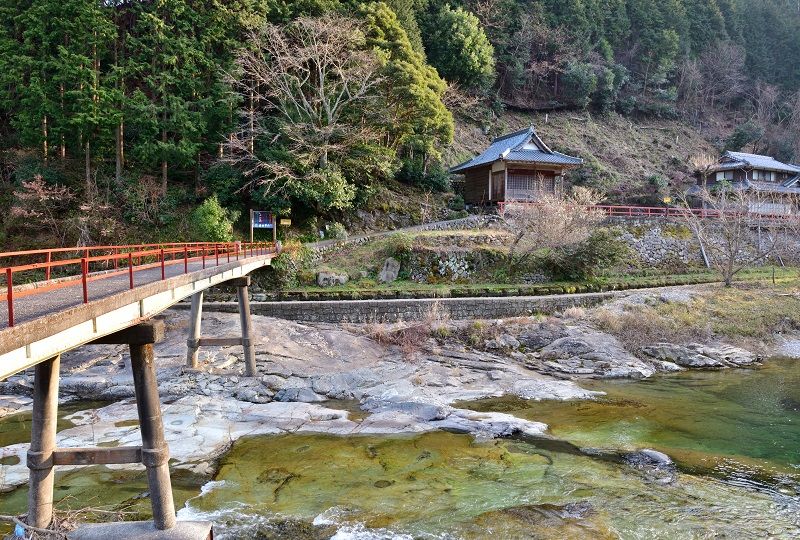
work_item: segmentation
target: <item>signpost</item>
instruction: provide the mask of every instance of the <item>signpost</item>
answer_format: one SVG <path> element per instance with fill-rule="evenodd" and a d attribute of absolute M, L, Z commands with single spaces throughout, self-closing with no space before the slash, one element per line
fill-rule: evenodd
<path fill-rule="evenodd" d="M 276 242 L 276 223 L 275 216 L 271 212 L 254 210 L 250 210 L 250 242 L 254 242 L 254 229 L 272 229 L 273 242 Z"/>

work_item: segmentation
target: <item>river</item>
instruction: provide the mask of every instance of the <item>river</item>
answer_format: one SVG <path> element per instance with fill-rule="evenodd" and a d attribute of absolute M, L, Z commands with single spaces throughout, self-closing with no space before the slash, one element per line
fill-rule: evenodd
<path fill-rule="evenodd" d="M 411 435 L 344 437 L 310 434 L 240 438 L 221 459 L 214 479 L 184 473 L 176 474 L 176 500 L 181 518 L 214 519 L 217 538 L 355 539 L 601 538 L 649 539 L 718 538 L 799 538 L 800 530 L 800 363 L 774 359 L 756 370 L 692 371 L 637 381 L 597 381 L 587 385 L 608 395 L 595 401 L 539 402 L 498 397 L 459 405 L 477 410 L 500 411 L 549 423 L 551 434 L 576 446 L 541 440 L 474 440 L 471 436 L 440 432 Z M 96 503 L 100 492 L 104 503 L 134 502 L 133 508 L 147 514 L 146 485 L 140 473 L 97 468 L 59 475 L 57 497 L 70 494 L 73 505 Z M 672 456 L 679 468 L 671 482 L 607 457 L 651 447 Z M 24 488 L 0 496 L 4 511 L 24 511 Z"/>

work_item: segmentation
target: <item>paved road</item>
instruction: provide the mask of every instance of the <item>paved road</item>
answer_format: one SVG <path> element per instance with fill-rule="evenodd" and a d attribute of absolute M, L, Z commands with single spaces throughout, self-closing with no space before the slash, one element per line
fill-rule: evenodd
<path fill-rule="evenodd" d="M 44 292 L 37 292 L 27 296 L 19 297 L 14 299 L 14 320 L 16 325 L 53 313 L 59 312 L 83 304 L 83 298 L 82 285 L 80 281 L 75 284 Z M 129 290 L 129 275 L 125 273 L 120 275 L 116 275 L 97 279 L 88 283 L 88 296 L 90 301 L 106 298 L 125 291 Z M 134 274 L 134 287 L 136 287 L 161 280 L 161 268 L 159 267 L 137 270 Z M 170 264 L 165 267 L 165 277 L 170 278 L 184 273 L 184 265 L 182 260 L 178 260 L 176 264 Z M 6 302 L 4 297 L 0 302 L 0 329 L 8 327 L 8 311 Z M 188 265 L 189 274 L 203 269 L 202 261 L 191 261 Z M 210 268 L 216 265 L 216 260 L 212 257 L 206 260 L 206 268 Z M 220 256 L 220 265 L 226 264 L 228 260 Z"/>

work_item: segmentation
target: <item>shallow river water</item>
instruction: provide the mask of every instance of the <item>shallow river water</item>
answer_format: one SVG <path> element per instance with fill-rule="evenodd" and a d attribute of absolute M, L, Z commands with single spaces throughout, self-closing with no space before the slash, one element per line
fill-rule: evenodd
<path fill-rule="evenodd" d="M 642 381 L 592 383 L 592 388 L 606 391 L 608 396 L 595 402 L 531 402 L 503 397 L 460 405 L 480 410 L 502 411 L 548 423 L 554 436 L 606 456 L 617 450 L 659 449 L 673 457 L 680 467 L 677 479 L 669 484 L 625 464 L 576 451 L 576 447 L 535 440 L 474 441 L 470 436 L 442 432 L 404 436 L 339 437 L 308 434 L 253 437 L 239 440 L 222 459 L 213 480 L 183 475 L 175 479 L 180 518 L 214 519 L 218 538 L 355 539 L 396 538 L 554 538 L 684 539 L 691 538 L 800 538 L 800 363 L 773 360 L 760 369 L 681 373 Z M 57 495 L 70 494 L 74 505 L 99 496 L 108 503 L 138 500 L 135 507 L 147 512 L 146 499 L 135 499 L 147 490 L 142 474 L 98 469 L 59 476 Z M 24 511 L 25 490 L 19 490 L 0 496 L 0 505 L 6 511 Z"/>

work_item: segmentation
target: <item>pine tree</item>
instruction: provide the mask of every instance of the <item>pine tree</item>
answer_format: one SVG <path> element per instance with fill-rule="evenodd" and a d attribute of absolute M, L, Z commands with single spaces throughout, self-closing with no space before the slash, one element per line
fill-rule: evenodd
<path fill-rule="evenodd" d="M 427 165 L 429 158 L 436 155 L 439 148 L 452 142 L 454 127 L 452 115 L 442 102 L 442 97 L 446 89 L 446 84 L 438 75 L 435 69 L 426 64 L 421 54 L 415 51 L 393 11 L 384 3 L 373 3 L 363 7 L 361 13 L 364 18 L 368 45 L 377 51 L 383 63 L 385 107 L 386 113 L 384 128 L 387 134 L 387 146 L 404 152 L 413 159 L 415 153 L 421 155 L 423 164 Z"/>
<path fill-rule="evenodd" d="M 482 90 L 493 84 L 495 75 L 494 51 L 476 16 L 461 8 L 452 9 L 448 5 L 427 17 L 424 26 L 424 42 L 429 61 L 443 78 L 471 90 Z"/>

